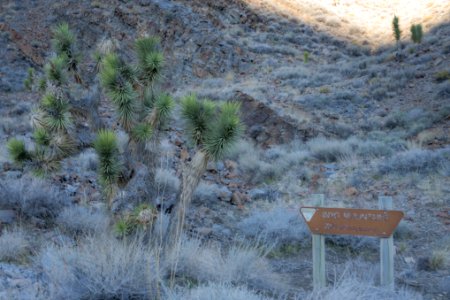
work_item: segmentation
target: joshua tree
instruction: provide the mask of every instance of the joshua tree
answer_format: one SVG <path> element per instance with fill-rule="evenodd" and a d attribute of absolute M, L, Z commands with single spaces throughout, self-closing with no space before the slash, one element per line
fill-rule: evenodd
<path fill-rule="evenodd" d="M 397 45 L 398 48 L 399 44 L 401 36 L 401 31 L 399 25 L 399 18 L 396 16 L 395 15 L 392 22 L 393 32 Z"/>
<path fill-rule="evenodd" d="M 130 139 L 125 150 L 123 171 L 132 170 L 131 165 L 134 159 L 151 165 L 155 156 L 148 149 L 149 142 L 156 139 L 158 131 L 170 116 L 175 103 L 171 96 L 165 93 L 159 93 L 156 88 L 164 63 L 163 55 L 159 49 L 159 39 L 152 37 L 143 37 L 135 40 L 135 61 L 128 63 L 117 54 L 109 50 L 114 47 L 106 47 L 107 51 L 98 51 L 97 56 L 99 63 L 99 75 L 100 81 L 108 97 L 115 106 L 119 122 L 122 127 L 129 135 Z M 123 178 L 128 177 L 124 174 Z"/>
<path fill-rule="evenodd" d="M 76 65 L 74 57 L 75 53 L 73 43 L 73 33 L 68 29 L 67 25 L 59 25 L 54 30 L 53 49 L 57 55 L 52 58 L 44 67 L 45 73 L 45 77 L 40 84 L 44 93 L 38 106 L 35 110 L 32 118 L 34 129 L 34 140 L 36 144 L 33 151 L 27 151 L 23 142 L 14 139 L 9 142 L 9 153 L 14 161 L 26 166 L 30 166 L 35 174 L 39 175 L 43 175 L 58 168 L 61 160 L 72 153 L 76 145 L 70 133 L 72 130 L 72 124 L 71 107 L 69 103 L 69 95 L 67 91 L 67 87 L 68 79 L 67 72 L 74 69 Z M 30 90 L 33 82 L 30 78 L 29 82 Z M 29 72 L 29 78 L 33 76 L 34 72 Z"/>
<path fill-rule="evenodd" d="M 182 188 L 175 211 L 171 221 L 166 239 L 166 247 L 177 250 L 181 240 L 181 234 L 185 218 L 185 213 L 191 202 L 193 194 L 199 182 L 207 167 L 208 161 L 221 159 L 230 149 L 237 140 L 242 130 L 243 126 L 240 120 L 239 113 L 240 105 L 235 102 L 227 102 L 218 105 L 210 100 L 198 100 L 195 95 L 191 95 L 184 98 L 181 103 L 182 116 L 185 120 L 188 134 L 196 148 L 196 152 L 189 165 L 185 166 L 182 173 Z"/>
<path fill-rule="evenodd" d="M 411 38 L 414 43 L 420 44 L 422 39 L 423 34 L 422 25 L 420 24 L 413 24 L 410 29 L 411 33 Z"/>

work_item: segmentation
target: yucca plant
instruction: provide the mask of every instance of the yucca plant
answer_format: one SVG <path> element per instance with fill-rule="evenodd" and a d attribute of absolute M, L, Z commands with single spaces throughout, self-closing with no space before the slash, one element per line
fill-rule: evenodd
<path fill-rule="evenodd" d="M 151 139 L 156 139 L 157 133 L 162 125 L 167 121 L 174 107 L 174 102 L 170 95 L 163 93 L 159 93 L 155 87 L 156 80 L 160 77 L 163 61 L 162 53 L 159 50 L 159 39 L 152 37 L 144 37 L 136 40 L 135 43 L 136 60 L 135 64 L 130 64 L 126 62 L 116 53 L 99 49 L 98 54 L 98 60 L 101 61 L 99 71 L 100 82 L 105 90 L 108 97 L 115 106 L 119 121 L 122 127 L 130 134 L 131 140 L 127 147 L 126 151 L 132 153 L 134 148 L 138 154 L 141 161 L 151 164 L 151 147 L 146 146 Z"/>
<path fill-rule="evenodd" d="M 44 95 L 40 103 L 39 108 L 41 111 L 42 119 L 41 124 L 50 132 L 62 132 L 66 133 L 71 124 L 71 120 L 70 107 L 69 102 L 65 100 L 61 94 L 54 93 L 54 94 L 48 93 Z"/>
<path fill-rule="evenodd" d="M 422 40 L 423 32 L 422 25 L 420 24 L 413 24 L 410 29 L 411 33 L 411 38 L 414 43 L 420 44 Z"/>
<path fill-rule="evenodd" d="M 94 143 L 94 147 L 99 158 L 99 174 L 100 182 L 104 188 L 107 197 L 111 201 L 115 190 L 117 186 L 117 182 L 119 178 L 121 167 L 118 147 L 117 142 L 117 138 L 114 132 L 110 130 L 100 130 Z"/>
<path fill-rule="evenodd" d="M 396 16 L 395 15 L 392 21 L 392 25 L 394 37 L 396 41 L 397 45 L 397 47 L 400 41 L 401 35 L 401 31 L 399 25 L 399 18 Z"/>
<path fill-rule="evenodd" d="M 145 111 L 147 116 L 145 118 L 146 122 L 156 129 L 158 128 L 168 120 L 175 106 L 175 103 L 173 99 L 169 94 L 165 93 L 161 93 L 151 98 L 150 102 L 145 100 L 144 105 Z"/>
<path fill-rule="evenodd" d="M 50 136 L 48 132 L 45 128 L 41 127 L 42 128 L 36 128 L 33 135 L 35 141 L 37 145 L 42 146 L 49 146 L 51 137 Z"/>
<path fill-rule="evenodd" d="M 26 150 L 25 143 L 22 141 L 15 138 L 13 138 L 9 140 L 7 144 L 7 148 L 9 155 L 14 162 L 18 164 L 22 164 L 27 161 L 31 160 L 31 156 L 30 152 Z"/>
<path fill-rule="evenodd" d="M 155 37 L 144 37 L 138 38 L 135 42 L 135 50 L 137 58 L 137 68 L 140 80 L 143 85 L 146 86 L 154 84 L 156 80 L 160 77 L 161 73 L 164 63 L 164 59 L 163 55 L 159 50 L 159 39 Z"/>
<path fill-rule="evenodd" d="M 66 65 L 66 61 L 65 57 L 61 56 L 56 56 L 51 59 L 45 66 L 45 70 L 46 78 L 51 81 L 51 82 L 57 86 L 61 86 L 67 83 Z"/>
<path fill-rule="evenodd" d="M 64 60 L 65 66 L 67 70 L 73 73 L 75 81 L 80 84 L 82 83 L 81 78 L 77 71 L 77 70 L 81 55 L 78 50 L 76 46 L 76 40 L 75 35 L 69 28 L 68 23 L 63 23 L 58 25 L 52 30 L 53 36 L 52 43 L 52 47 L 56 54 Z"/>
<path fill-rule="evenodd" d="M 114 228 L 114 230 L 117 236 L 117 237 L 122 239 L 131 234 L 134 228 L 133 229 L 133 225 L 127 217 L 125 217 L 120 219 L 115 223 Z"/>
<path fill-rule="evenodd" d="M 239 115 L 240 105 L 235 102 L 228 102 L 217 105 L 213 102 L 206 99 L 199 101 L 195 95 L 190 95 L 183 99 L 181 103 L 181 110 L 182 116 L 186 123 L 187 131 L 197 150 L 189 165 L 184 167 L 182 175 L 182 187 L 175 213 L 169 228 L 167 244 L 171 248 L 179 245 L 185 216 L 185 212 L 188 208 L 192 199 L 192 196 L 199 182 L 207 167 L 208 161 L 213 160 L 221 160 L 236 142 L 242 131 L 243 127 Z"/>
<path fill-rule="evenodd" d="M 133 70 L 114 53 L 108 53 L 102 60 L 100 71 L 100 80 L 110 99 L 115 106 L 118 114 L 119 120 L 125 130 L 130 131 L 133 125 L 137 108 L 136 100 L 137 96 L 133 86 L 134 78 L 135 78 Z"/>

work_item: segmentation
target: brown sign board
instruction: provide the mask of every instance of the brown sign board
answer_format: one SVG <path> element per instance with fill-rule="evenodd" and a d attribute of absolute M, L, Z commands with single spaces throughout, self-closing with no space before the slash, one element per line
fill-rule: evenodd
<path fill-rule="evenodd" d="M 347 235 L 370 236 L 385 238 L 390 237 L 404 215 L 402 211 L 386 210 L 352 209 L 346 208 L 308 207 L 301 207 L 300 211 L 310 230 L 313 234 L 328 235 Z"/>

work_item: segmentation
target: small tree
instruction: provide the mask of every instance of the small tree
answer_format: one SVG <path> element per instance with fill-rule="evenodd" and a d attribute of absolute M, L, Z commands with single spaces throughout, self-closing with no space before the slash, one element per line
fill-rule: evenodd
<path fill-rule="evenodd" d="M 181 240 L 181 234 L 184 224 L 185 218 L 185 214 L 191 202 L 193 194 L 200 181 L 201 177 L 205 172 L 209 160 L 220 160 L 230 150 L 237 140 L 241 133 L 243 128 L 239 115 L 240 105 L 235 102 L 227 102 L 218 104 L 206 99 L 199 101 L 195 95 L 191 95 L 184 98 L 181 103 L 181 110 L 182 116 L 185 121 L 188 135 L 196 148 L 196 152 L 190 163 L 182 169 L 182 186 L 175 212 L 172 218 L 166 238 L 166 247 L 178 251 Z"/>
<path fill-rule="evenodd" d="M 420 44 L 422 40 L 423 33 L 422 26 L 421 24 L 413 24 L 410 29 L 411 33 L 411 38 L 414 43 Z"/>
<path fill-rule="evenodd" d="M 392 23 L 393 33 L 398 47 L 401 37 L 401 31 L 399 25 L 399 18 L 396 16 L 393 17 Z"/>

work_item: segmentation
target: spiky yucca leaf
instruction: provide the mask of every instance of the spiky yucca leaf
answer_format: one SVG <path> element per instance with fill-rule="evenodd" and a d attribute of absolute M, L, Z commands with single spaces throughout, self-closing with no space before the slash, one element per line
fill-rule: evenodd
<path fill-rule="evenodd" d="M 67 82 L 67 76 L 65 72 L 67 61 L 67 57 L 63 56 L 56 56 L 50 60 L 50 62 L 45 65 L 45 69 L 46 77 L 51 81 L 57 86 L 61 86 Z"/>
<path fill-rule="evenodd" d="M 53 35 L 52 44 L 54 51 L 58 54 L 56 55 L 66 54 L 66 55 L 70 53 L 72 49 L 72 47 L 75 41 L 75 36 L 71 30 L 69 29 L 69 25 L 66 23 L 62 23 L 58 25 L 52 30 Z"/>
<path fill-rule="evenodd" d="M 189 95 L 181 101 L 182 116 L 185 120 L 187 124 L 188 133 L 190 137 L 195 143 L 197 145 L 201 145 L 204 140 L 206 132 L 211 125 L 216 109 L 215 103 L 209 100 L 205 99 L 201 100 L 201 101 L 197 99 L 196 95 Z"/>
<path fill-rule="evenodd" d="M 127 82 L 122 89 L 112 90 L 108 94 L 112 102 L 115 104 L 120 123 L 128 132 L 130 130 L 133 124 L 135 118 L 136 108 L 136 100 L 137 96 L 131 84 Z"/>
<path fill-rule="evenodd" d="M 152 52 L 146 56 L 144 62 L 140 63 L 138 67 L 140 71 L 141 80 L 145 81 L 144 84 L 152 84 L 157 79 L 158 79 L 161 74 L 162 69 L 164 64 L 164 58 L 162 53 L 158 52 Z"/>
<path fill-rule="evenodd" d="M 114 91 L 122 88 L 126 82 L 134 83 L 136 76 L 134 70 L 122 60 L 120 58 L 117 54 L 113 53 L 107 53 L 103 58 L 101 63 L 100 72 L 100 78 L 102 85 L 106 90 L 110 91 Z"/>
<path fill-rule="evenodd" d="M 109 130 L 100 130 L 94 143 L 94 147 L 99 157 L 99 169 L 100 181 L 105 187 L 109 188 L 116 183 L 119 177 L 121 165 L 120 165 L 118 153 L 119 153 L 116 136 L 114 132 Z"/>
<path fill-rule="evenodd" d="M 159 117 L 159 122 L 164 122 L 170 115 L 175 105 L 173 98 L 168 94 L 166 93 L 162 93 L 156 98 L 155 105 L 154 109 L 155 108 Z"/>
<path fill-rule="evenodd" d="M 126 217 L 118 220 L 116 224 L 114 226 L 114 230 L 117 235 L 119 238 L 123 238 L 132 233 L 133 229 L 133 222 L 127 218 Z"/>
<path fill-rule="evenodd" d="M 143 105 L 147 112 L 150 112 L 153 108 L 156 101 L 156 99 L 159 94 L 159 92 L 155 91 L 153 88 L 149 87 L 148 87 L 144 89 L 143 98 Z"/>
<path fill-rule="evenodd" d="M 106 55 L 101 61 L 100 70 L 100 80 L 103 87 L 108 91 L 115 90 L 120 83 L 120 64 L 119 57 L 114 53 L 110 53 Z"/>
<path fill-rule="evenodd" d="M 11 138 L 7 143 L 7 148 L 9 155 L 14 162 L 17 163 L 22 163 L 26 161 L 31 159 L 31 157 L 30 153 L 26 150 L 25 143 L 22 141 L 15 138 Z"/>
<path fill-rule="evenodd" d="M 65 58 L 66 68 L 70 71 L 76 71 L 78 63 L 80 59 L 81 54 L 76 52 L 75 40 L 75 36 L 73 32 L 69 28 L 68 23 L 63 23 L 53 28 L 53 33 L 52 46 L 57 55 Z"/>
<path fill-rule="evenodd" d="M 216 160 L 220 159 L 228 152 L 238 139 L 243 130 L 243 126 L 239 116 L 240 104 L 236 102 L 226 102 L 220 106 L 220 114 L 216 122 L 212 124 L 211 129 L 207 131 L 205 140 L 203 146 L 209 157 Z"/>
<path fill-rule="evenodd" d="M 116 134 L 112 131 L 103 129 L 98 132 L 97 137 L 94 143 L 94 147 L 96 151 L 100 158 L 107 157 L 111 157 L 117 154 L 118 152 L 118 147 Z"/>
<path fill-rule="evenodd" d="M 158 37 L 144 37 L 136 39 L 135 44 L 135 52 L 136 52 L 139 64 L 144 64 L 146 59 L 147 59 L 147 55 L 153 52 L 157 52 L 158 50 L 160 41 Z"/>
<path fill-rule="evenodd" d="M 111 101 L 115 104 L 119 118 L 119 120 L 126 130 L 130 130 L 132 126 L 134 117 L 136 110 L 136 100 L 137 96 L 130 81 L 134 76 L 131 72 L 128 66 L 123 63 L 117 55 L 113 53 L 109 53 L 103 58 L 100 73 L 100 79 L 103 86 L 106 90 Z"/>
<path fill-rule="evenodd" d="M 50 137 L 47 131 L 45 128 L 39 127 L 35 129 L 33 136 L 36 143 L 41 146 L 48 146 L 50 142 Z"/>
<path fill-rule="evenodd" d="M 68 102 L 53 94 L 45 94 L 42 99 L 40 105 L 41 110 L 45 113 L 41 116 L 43 116 L 43 120 L 44 127 L 51 131 L 67 131 L 71 124 L 71 115 L 69 111 L 70 110 L 70 106 Z"/>
<path fill-rule="evenodd" d="M 134 126 L 131 133 L 132 133 L 132 138 L 137 141 L 140 142 L 144 142 L 150 139 L 153 133 L 153 132 L 152 128 L 150 124 L 142 123 L 141 123 Z"/>

